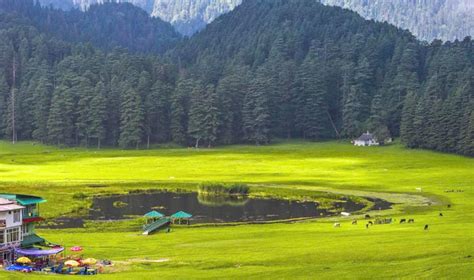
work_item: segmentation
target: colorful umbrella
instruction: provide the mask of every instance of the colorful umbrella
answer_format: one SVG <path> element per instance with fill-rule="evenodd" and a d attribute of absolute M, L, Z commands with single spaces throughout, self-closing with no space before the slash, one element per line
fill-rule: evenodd
<path fill-rule="evenodd" d="M 63 264 L 70 267 L 78 267 L 80 265 L 79 262 L 78 262 L 74 260 L 71 260 L 67 261 Z"/>
<path fill-rule="evenodd" d="M 83 248 L 79 246 L 75 246 L 69 249 L 73 252 L 79 252 L 83 250 Z"/>
<path fill-rule="evenodd" d="M 82 264 L 87 265 L 95 265 L 97 262 L 97 260 L 93 258 L 88 258 L 84 260 L 83 259 Z"/>
<path fill-rule="evenodd" d="M 21 257 L 17 259 L 16 262 L 22 264 L 28 264 L 32 262 L 28 257 Z"/>

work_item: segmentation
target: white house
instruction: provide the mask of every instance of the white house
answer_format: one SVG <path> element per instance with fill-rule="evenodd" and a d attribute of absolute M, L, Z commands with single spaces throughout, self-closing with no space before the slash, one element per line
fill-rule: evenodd
<path fill-rule="evenodd" d="M 23 222 L 23 210 L 25 207 L 18 205 L 15 201 L 7 200 L 9 199 L 0 198 L 0 264 L 4 264 L 6 262 L 12 262 L 14 257 L 13 252 L 14 249 L 20 247 L 23 240 L 22 228 Z"/>
<path fill-rule="evenodd" d="M 363 134 L 358 138 L 352 141 L 355 146 L 378 146 L 379 144 L 379 143 L 376 137 L 372 134 L 368 132 L 367 132 Z"/>

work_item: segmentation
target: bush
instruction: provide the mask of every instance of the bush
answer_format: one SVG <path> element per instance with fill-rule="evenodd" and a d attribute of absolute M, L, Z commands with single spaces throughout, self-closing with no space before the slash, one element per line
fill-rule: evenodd
<path fill-rule="evenodd" d="M 248 195 L 249 193 L 249 187 L 245 184 L 239 184 L 241 183 L 234 184 L 212 183 L 203 183 L 198 186 L 198 189 L 200 193 L 204 193 L 208 195 Z"/>

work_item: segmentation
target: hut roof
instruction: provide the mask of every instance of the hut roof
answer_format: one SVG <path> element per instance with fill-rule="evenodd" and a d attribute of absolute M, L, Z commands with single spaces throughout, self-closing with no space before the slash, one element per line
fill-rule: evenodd
<path fill-rule="evenodd" d="M 165 216 L 165 215 L 159 212 L 154 210 L 154 211 L 149 212 L 144 215 L 145 217 L 150 218 L 161 218 Z"/>
<path fill-rule="evenodd" d="M 171 218 L 178 219 L 188 219 L 192 217 L 192 215 L 183 211 L 180 211 L 176 213 L 171 216 Z"/>

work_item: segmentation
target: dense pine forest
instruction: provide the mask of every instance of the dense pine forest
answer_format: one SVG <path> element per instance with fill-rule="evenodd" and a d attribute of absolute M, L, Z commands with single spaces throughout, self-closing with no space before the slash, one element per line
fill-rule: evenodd
<path fill-rule="evenodd" d="M 237 143 L 267 144 L 276 138 L 300 138 L 315 140 L 356 137 L 365 130 L 373 131 L 379 138 L 398 137 L 409 147 L 426 148 L 474 156 L 474 58 L 472 38 L 446 43 L 435 41 L 428 46 L 418 41 L 409 33 L 387 24 L 365 20 L 353 12 L 333 7 L 326 7 L 311 0 L 248 0 L 232 12 L 219 18 L 204 30 L 189 39 L 180 39 L 176 33 L 155 28 L 155 23 L 145 16 L 134 19 L 128 36 L 115 40 L 113 34 L 120 35 L 120 17 L 108 17 L 94 8 L 83 14 L 79 11 L 65 12 L 40 7 L 29 0 L 0 0 L 0 137 L 12 140 L 32 140 L 59 145 L 104 146 L 119 146 L 123 148 L 141 148 L 157 143 L 175 142 L 182 145 L 209 146 Z M 121 11 L 124 4 L 108 4 L 100 7 Z"/>

